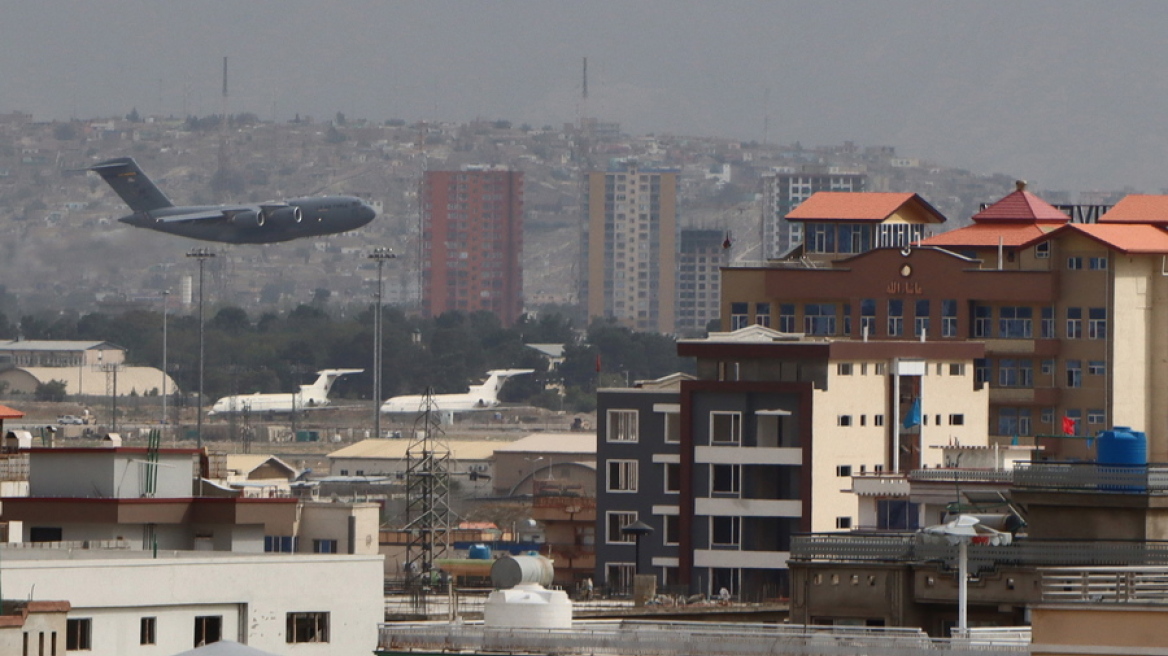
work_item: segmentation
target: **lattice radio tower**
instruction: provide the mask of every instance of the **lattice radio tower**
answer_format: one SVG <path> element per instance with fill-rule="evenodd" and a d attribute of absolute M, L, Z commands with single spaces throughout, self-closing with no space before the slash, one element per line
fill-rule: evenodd
<path fill-rule="evenodd" d="M 406 453 L 406 528 L 408 535 L 406 562 L 407 576 L 414 578 L 429 574 L 433 569 L 435 560 L 445 557 L 449 544 L 451 516 L 450 503 L 450 451 L 441 422 L 432 387 L 428 387 L 423 398 Z"/>

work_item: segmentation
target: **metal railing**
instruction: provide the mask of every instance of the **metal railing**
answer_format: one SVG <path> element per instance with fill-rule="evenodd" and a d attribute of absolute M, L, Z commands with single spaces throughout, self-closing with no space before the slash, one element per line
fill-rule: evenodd
<path fill-rule="evenodd" d="M 913 470 L 908 477 L 910 481 L 929 482 L 976 482 L 1010 484 L 1014 479 L 1014 470 L 1008 470 L 937 468 L 935 469 L 923 469 Z"/>
<path fill-rule="evenodd" d="M 1117 603 L 1168 603 L 1168 567 L 1121 568 L 1055 568 L 1040 570 L 1042 602 Z"/>
<path fill-rule="evenodd" d="M 883 630 L 860 627 L 829 627 L 751 624 L 619 622 L 615 623 L 578 623 L 569 629 L 491 628 L 477 624 L 381 625 L 377 652 L 440 652 L 585 655 L 594 656 L 768 656 L 781 654 L 785 656 L 909 656 L 944 653 L 957 656 L 999 654 L 1020 655 L 1029 654 L 1029 644 L 981 641 L 972 638 L 951 640 L 934 640 L 918 629 Z"/>
<path fill-rule="evenodd" d="M 1168 543 L 1136 541 L 1095 541 L 1018 540 L 1003 546 L 969 545 L 968 555 L 971 572 L 996 569 L 1001 566 L 1055 567 L 1060 566 L 1100 567 L 1137 565 L 1148 566 L 1168 566 Z M 844 562 L 919 562 L 940 561 L 951 567 L 956 567 L 959 547 L 942 544 L 919 543 L 914 534 L 882 535 L 817 534 L 792 537 L 790 560 L 802 562 L 819 561 Z"/>
<path fill-rule="evenodd" d="M 1014 472 L 1014 483 L 1016 487 L 1049 490 L 1087 491 L 1119 493 L 1144 493 L 1159 494 L 1168 493 L 1168 467 L 1161 465 L 1103 465 L 1092 463 L 1032 463 L 1017 465 Z"/>

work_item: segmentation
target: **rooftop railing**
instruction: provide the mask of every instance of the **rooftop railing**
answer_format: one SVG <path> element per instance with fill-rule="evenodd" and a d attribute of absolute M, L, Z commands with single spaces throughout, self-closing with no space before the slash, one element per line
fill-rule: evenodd
<path fill-rule="evenodd" d="M 969 545 L 968 555 L 971 572 L 988 571 L 1004 566 L 1039 567 L 1075 566 L 1096 567 L 1137 565 L 1144 566 L 1168 566 L 1168 542 L 1027 540 L 1023 539 L 1004 546 Z M 957 567 L 958 547 L 945 544 L 922 543 L 912 534 L 884 535 L 862 534 L 817 534 L 792 537 L 790 561 L 799 562 L 838 562 L 851 563 L 942 562 L 948 567 Z"/>
<path fill-rule="evenodd" d="M 1043 602 L 1073 603 L 1168 603 L 1168 567 L 1142 567 L 1136 568 L 1120 567 L 1098 568 L 1053 568 L 1040 570 L 1040 582 Z"/>
<path fill-rule="evenodd" d="M 1104 465 L 1093 463 L 1031 463 L 1016 465 L 1014 472 L 1014 484 L 1017 488 L 1038 490 L 1149 494 L 1168 494 L 1168 466 L 1160 464 L 1150 465 Z"/>
<path fill-rule="evenodd" d="M 992 641 L 983 642 L 972 638 L 949 640 L 932 639 L 919 629 L 880 629 L 860 627 L 844 627 L 663 622 L 602 622 L 598 623 L 578 623 L 570 629 L 489 628 L 478 624 L 385 624 L 380 627 L 377 653 L 436 652 L 582 655 L 597 656 L 719 656 L 732 654 L 736 656 L 906 656 L 950 654 L 955 656 L 1020 655 L 1030 654 L 1029 645 Z"/>

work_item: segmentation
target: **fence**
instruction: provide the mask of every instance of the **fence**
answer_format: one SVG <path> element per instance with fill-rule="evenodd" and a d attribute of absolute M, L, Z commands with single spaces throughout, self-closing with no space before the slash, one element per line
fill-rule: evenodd
<path fill-rule="evenodd" d="M 1040 570 L 1042 601 L 1047 602 L 1125 603 L 1145 603 L 1150 602 L 1163 603 L 1168 600 L 1168 567 L 1150 568 L 1116 568 L 1053 568 Z"/>

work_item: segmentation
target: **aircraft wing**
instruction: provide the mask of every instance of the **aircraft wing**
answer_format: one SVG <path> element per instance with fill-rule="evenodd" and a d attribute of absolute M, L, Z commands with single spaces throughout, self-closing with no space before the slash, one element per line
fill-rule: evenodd
<path fill-rule="evenodd" d="M 157 221 L 161 223 L 170 223 L 194 221 L 200 221 L 223 220 L 230 218 L 229 214 L 223 210 L 215 209 L 216 210 L 199 211 L 181 214 L 172 215 L 158 218 Z"/>

